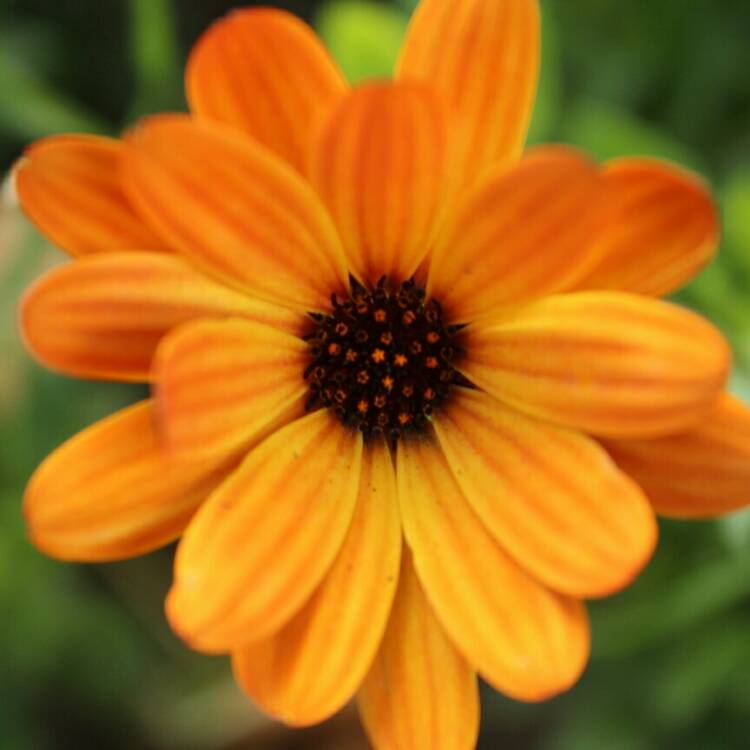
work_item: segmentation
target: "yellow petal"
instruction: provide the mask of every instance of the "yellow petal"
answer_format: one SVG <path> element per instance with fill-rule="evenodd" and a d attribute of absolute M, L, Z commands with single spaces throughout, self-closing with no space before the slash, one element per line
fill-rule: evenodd
<path fill-rule="evenodd" d="M 648 437 L 672 433 L 693 425 L 710 410 L 726 379 L 731 357 L 722 335 L 702 317 L 675 305 L 621 292 L 581 292 L 546 298 L 469 327 L 463 332 L 466 355 L 458 367 L 477 385 L 503 401 L 535 416 L 599 435 L 613 437 Z"/>
<path fill-rule="evenodd" d="M 233 452 L 302 415 L 307 387 L 302 375 L 308 361 L 307 346 L 301 339 L 268 326 L 248 321 L 231 319 L 220 321 L 198 321 L 181 326 L 166 337 L 159 346 L 154 364 L 153 379 L 156 385 L 156 403 L 166 446 L 184 458 L 209 457 Z"/>
<path fill-rule="evenodd" d="M 178 462 L 165 455 L 160 448 L 154 429 L 155 419 L 150 402 L 144 402 L 112 415 L 78 434 L 53 452 L 40 466 L 31 478 L 25 494 L 24 511 L 31 539 L 44 553 L 63 559 L 89 561 L 115 560 L 139 555 L 167 544 L 180 535 L 197 507 L 229 471 L 232 462 Z"/>
<path fill-rule="evenodd" d="M 320 411 L 296 421 L 272 435 L 251 452 L 241 466 L 205 503 L 184 534 L 176 555 L 174 584 L 167 600 L 167 612 L 174 629 L 194 648 L 210 652 L 232 651 L 276 632 L 296 614 L 316 589 L 338 553 L 351 520 L 355 504 L 361 468 L 362 436 L 346 429 L 328 411 Z"/>
<path fill-rule="evenodd" d="M 479 729 L 480 710 L 476 675 L 449 640 L 426 600 L 414 571 L 410 555 L 405 551 L 396 599 L 384 639 L 370 672 L 359 693 L 359 709 L 366 731 L 375 750 L 472 750 L 475 746 Z"/>
<path fill-rule="evenodd" d="M 430 90 L 416 85 L 383 84 L 368 84 L 355 90 L 335 108 L 315 144 L 311 167 L 311 179 L 334 218 L 352 269 L 362 281 L 375 282 L 384 274 L 402 280 L 410 278 L 429 249 L 441 204 L 446 146 L 442 111 Z"/>
<path fill-rule="evenodd" d="M 364 450 L 357 505 L 351 525 L 337 558 L 320 587 L 301 611 L 275 635 L 233 654 L 234 675 L 248 695 L 270 714 L 292 725 L 316 724 L 338 711 L 355 693 L 369 669 L 384 633 L 397 585 L 402 541 L 393 465 L 385 443 L 374 442 Z"/>
<path fill-rule="evenodd" d="M 438 90 L 451 108 L 456 167 L 460 181 L 470 183 L 495 162 L 520 154 L 526 135 L 535 97 L 540 57 L 540 20 L 537 0 L 462 0 L 455 2 L 440 0 L 422 0 L 412 19 L 397 67 L 397 79 L 425 81 Z"/>
<path fill-rule="evenodd" d="M 698 177 L 666 163 L 651 159 L 626 158 L 610 162 L 604 168 L 603 179 L 616 210 L 596 246 L 601 260 L 578 286 L 582 288 L 607 288 L 658 296 L 669 294 L 682 286 L 713 258 L 718 246 L 720 232 L 717 211 L 708 189 Z"/>
<path fill-rule="evenodd" d="M 311 131 L 333 102 L 346 91 L 347 85 L 337 66 L 314 32 L 302 21 L 289 13 L 272 8 L 249 8 L 235 10 L 208 29 L 191 52 L 186 74 L 187 95 L 194 114 L 240 128 L 302 172 L 306 169 Z"/>
<path fill-rule="evenodd" d="M 167 250 L 166 243 L 151 230 L 134 211 L 120 184 L 119 167 L 123 151 L 122 143 L 114 139 L 82 135 L 63 135 L 40 140 L 27 149 L 15 170 L 15 183 L 21 205 L 28 216 L 51 241 L 74 256 L 121 250 Z"/>
<path fill-rule="evenodd" d="M 159 341 L 174 326 L 193 318 L 236 315 L 291 331 L 301 330 L 303 321 L 300 315 L 275 305 L 250 298 L 214 282 L 197 272 L 181 259 L 166 254 L 127 252 L 118 252 L 86 257 L 53 269 L 36 282 L 27 292 L 22 303 L 20 324 L 27 346 L 38 360 L 53 369 L 79 376 L 142 382 L 149 378 L 152 358 Z"/>
<path fill-rule="evenodd" d="M 586 598 L 610 594 L 631 582 L 649 559 L 656 544 L 657 528 L 652 508 L 636 484 L 621 473 L 598 444 L 584 435 L 528 417 L 481 392 L 461 389 L 434 420 L 436 432 L 456 481 L 472 507 L 496 539 L 528 572 L 551 588 L 574 597 Z"/>
<path fill-rule="evenodd" d="M 515 303 L 565 289 L 582 277 L 595 261 L 595 237 L 604 219 L 598 167 L 584 155 L 571 148 L 559 146 L 534 149 L 514 168 L 501 167 L 489 173 L 466 198 L 457 211 L 455 219 L 441 236 L 430 262 L 428 293 L 437 298 L 451 320 L 465 322 Z"/>
<path fill-rule="evenodd" d="M 489 534 L 466 501 L 438 444 L 431 439 L 401 443 L 398 450 L 397 478 L 405 536 L 413 553 L 416 572 L 430 602 L 450 637 L 483 678 L 497 689 L 513 698 L 530 701 L 546 699 L 569 688 L 580 676 L 589 654 L 589 627 L 585 609 L 580 602 L 552 593 L 531 577 L 512 560 Z"/>
<path fill-rule="evenodd" d="M 263 299 L 304 311 L 327 308 L 331 293 L 344 291 L 348 282 L 344 256 L 333 224 L 311 187 L 287 163 L 237 130 L 179 115 L 165 115 L 147 119 L 129 136 L 123 165 L 124 187 L 139 211 L 180 251 L 213 276 Z"/>
<path fill-rule="evenodd" d="M 622 469 L 635 479 L 644 489 L 657 512 L 667 516 L 694 518 L 711 517 L 743 508 L 750 504 L 750 409 L 729 394 L 723 394 L 714 410 L 696 426 L 683 433 L 654 440 L 630 441 L 606 441 L 605 446 Z"/>

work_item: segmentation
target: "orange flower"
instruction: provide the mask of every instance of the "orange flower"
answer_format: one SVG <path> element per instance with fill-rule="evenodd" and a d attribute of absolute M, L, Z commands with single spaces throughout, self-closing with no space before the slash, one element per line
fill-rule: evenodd
<path fill-rule="evenodd" d="M 30 350 L 46 365 L 77 376 L 153 383 L 153 397 L 88 429 L 50 455 L 30 481 L 25 506 L 31 536 L 39 548 L 62 559 L 105 560 L 137 555 L 181 537 L 167 609 L 173 628 L 197 650 L 232 654 L 237 680 L 267 712 L 297 726 L 324 720 L 357 693 L 364 723 L 376 748 L 457 750 L 474 746 L 479 720 L 476 674 L 517 700 L 541 700 L 575 683 L 589 655 L 589 630 L 583 599 L 607 595 L 630 583 L 651 556 L 657 536 L 654 512 L 698 517 L 735 509 L 749 501 L 750 415 L 722 390 L 731 358 L 722 336 L 698 315 L 656 299 L 682 285 L 712 257 L 718 242 L 717 216 L 707 189 L 692 175 L 653 160 L 626 159 L 599 166 L 573 148 L 543 147 L 521 154 L 537 78 L 540 15 L 535 0 L 423 0 L 411 24 L 393 83 L 373 83 L 351 91 L 313 33 L 294 17 L 272 9 L 236 12 L 207 31 L 192 53 L 186 78 L 192 115 L 149 118 L 121 141 L 75 135 L 33 144 L 16 170 L 22 206 L 44 233 L 77 258 L 43 277 L 24 299 L 21 325 Z"/>

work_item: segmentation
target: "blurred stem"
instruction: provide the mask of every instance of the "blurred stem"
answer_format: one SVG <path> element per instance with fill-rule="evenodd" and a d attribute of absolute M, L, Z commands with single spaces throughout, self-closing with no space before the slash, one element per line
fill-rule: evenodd
<path fill-rule="evenodd" d="M 131 121 L 156 110 L 182 108 L 180 76 L 180 57 L 175 30 L 173 10 L 171 0 L 130 0 L 130 52 L 135 78 L 135 93 L 129 115 Z"/>

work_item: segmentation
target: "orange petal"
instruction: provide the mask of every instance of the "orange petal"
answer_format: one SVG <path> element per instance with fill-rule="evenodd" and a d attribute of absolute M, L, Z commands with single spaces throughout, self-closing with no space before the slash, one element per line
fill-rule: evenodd
<path fill-rule="evenodd" d="M 622 469 L 635 479 L 643 488 L 659 514 L 677 517 L 711 517 L 743 508 L 750 504 L 750 409 L 729 394 L 723 394 L 714 410 L 699 425 L 684 433 L 655 440 L 633 441 L 606 441 L 605 446 Z"/>
<path fill-rule="evenodd" d="M 29 289 L 22 303 L 20 323 L 27 346 L 41 362 L 53 369 L 79 376 L 145 382 L 149 377 L 152 358 L 159 340 L 173 327 L 184 321 L 199 317 L 237 315 L 289 330 L 299 329 L 301 318 L 297 314 L 271 304 L 255 300 L 209 280 L 178 258 L 166 254 L 125 252 L 103 254 L 79 259 L 51 270 Z"/>
<path fill-rule="evenodd" d="M 580 676 L 589 654 L 589 628 L 585 608 L 580 602 L 551 592 L 527 574 L 507 555 L 486 530 L 462 495 L 439 445 L 431 439 L 401 443 L 398 453 L 397 477 L 405 535 L 414 556 L 415 568 L 429 600 L 450 637 L 479 673 L 498 690 L 516 699 L 531 701 L 542 700 L 569 688 Z"/>
<path fill-rule="evenodd" d="M 29 147 L 15 169 L 15 183 L 20 203 L 28 216 L 51 241 L 74 256 L 117 250 L 166 250 L 166 245 L 137 215 L 122 190 L 119 177 L 119 165 L 123 150 L 123 143 L 109 138 L 80 135 L 65 135 L 40 140 Z"/>
<path fill-rule="evenodd" d="M 422 0 L 412 19 L 397 67 L 397 78 L 427 81 L 444 96 L 452 111 L 458 175 L 462 182 L 472 182 L 488 167 L 503 158 L 520 154 L 526 136 L 536 90 L 540 57 L 540 20 L 537 0 L 463 0 L 456 2 L 441 0 Z"/>
<path fill-rule="evenodd" d="M 472 750 L 476 744 L 479 726 L 480 710 L 476 676 L 464 659 L 456 650 L 433 613 L 418 582 L 409 553 L 404 551 L 398 590 L 385 637 L 369 674 L 359 693 L 359 708 L 363 723 L 375 750 Z"/>
<path fill-rule="evenodd" d="M 497 168 L 476 186 L 457 211 L 456 218 L 442 235 L 430 263 L 428 293 L 438 299 L 453 320 L 465 322 L 513 303 L 562 290 L 581 278 L 596 260 L 594 242 L 596 233 L 605 217 L 600 208 L 602 194 L 597 166 L 580 152 L 568 147 L 547 147 L 533 150 L 514 168 Z"/>
<path fill-rule="evenodd" d="M 353 271 L 364 281 L 375 282 L 383 274 L 402 280 L 411 276 L 429 249 L 438 216 L 444 176 L 445 142 L 443 113 L 429 89 L 414 85 L 371 84 L 356 89 L 336 108 L 320 134 L 312 157 L 311 178 L 335 220 Z"/>
<path fill-rule="evenodd" d="M 666 163 L 650 159 L 627 158 L 608 163 L 602 174 L 616 210 L 597 247 L 601 261 L 578 286 L 582 288 L 599 288 L 614 289 L 656 296 L 666 295 L 681 287 L 712 259 L 718 246 L 720 232 L 717 211 L 708 189 L 698 177 Z"/>
<path fill-rule="evenodd" d="M 166 445 L 183 457 L 206 457 L 231 453 L 266 435 L 304 413 L 304 400 L 307 388 L 303 375 L 308 359 L 308 347 L 301 339 L 268 326 L 244 320 L 233 319 L 220 321 L 198 321 L 181 326 L 166 337 L 158 348 L 153 370 L 153 379 L 156 385 L 156 404 Z"/>
<path fill-rule="evenodd" d="M 311 187 L 281 159 L 237 131 L 178 115 L 150 117 L 129 136 L 124 164 L 124 186 L 136 206 L 179 250 L 214 275 L 261 298 L 306 311 L 327 308 L 331 293 L 343 291 L 347 283 L 346 263 L 333 224 Z"/>
<path fill-rule="evenodd" d="M 357 507 L 348 532 L 338 556 L 319 589 L 301 611 L 271 639 L 261 641 L 233 655 L 234 673 L 245 691 L 267 712 L 291 725 L 309 725 L 322 721 L 337 711 L 352 697 L 367 673 L 383 636 L 396 588 L 402 542 L 392 459 L 385 444 L 375 442 L 364 451 Z"/>
<path fill-rule="evenodd" d="M 33 475 L 26 490 L 24 511 L 32 542 L 45 553 L 63 559 L 86 561 L 115 560 L 139 555 L 167 544 L 181 534 L 199 504 L 223 478 L 230 467 L 212 462 L 177 462 L 167 457 L 160 449 L 153 427 L 154 417 L 150 402 L 144 402 L 113 415 L 78 434 L 49 455 Z"/>
<path fill-rule="evenodd" d="M 649 437 L 677 432 L 694 424 L 711 408 L 725 382 L 731 358 L 726 342 L 713 326 L 696 314 L 672 304 L 619 292 L 581 292 L 546 298 L 469 327 L 464 333 L 465 358 L 458 366 L 477 385 L 503 401 L 533 415 L 602 436 L 615 437 Z"/>
<path fill-rule="evenodd" d="M 207 30 L 191 52 L 186 74 L 187 95 L 193 112 L 199 116 L 213 119 L 242 129 L 302 172 L 306 169 L 310 137 L 315 124 L 336 99 L 346 91 L 347 85 L 337 66 L 314 32 L 303 22 L 291 14 L 271 8 L 251 8 L 234 11 Z"/>
<path fill-rule="evenodd" d="M 434 420 L 435 429 L 454 477 L 474 510 L 502 546 L 536 578 L 557 591 L 582 599 L 610 594 L 631 582 L 653 553 L 658 533 L 653 511 L 637 485 L 620 472 L 599 445 L 584 435 L 529 418 L 482 392 L 462 389 Z"/>
<path fill-rule="evenodd" d="M 167 601 L 167 612 L 174 629 L 194 648 L 210 652 L 231 651 L 273 634 L 291 619 L 311 596 L 338 553 L 353 515 L 361 468 L 362 436 L 346 429 L 328 411 L 319 411 L 296 421 L 272 435 L 251 452 L 239 469 L 215 492 L 192 521 L 179 546 L 175 564 L 175 581 Z"/>

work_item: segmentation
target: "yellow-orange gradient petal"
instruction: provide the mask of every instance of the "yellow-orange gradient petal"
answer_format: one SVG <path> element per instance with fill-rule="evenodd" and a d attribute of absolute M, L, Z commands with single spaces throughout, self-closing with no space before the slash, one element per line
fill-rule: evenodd
<path fill-rule="evenodd" d="M 487 681 L 500 691 L 516 699 L 531 701 L 546 699 L 569 688 L 580 676 L 589 655 L 589 627 L 585 608 L 581 602 L 555 594 L 541 585 L 512 560 L 489 534 L 463 496 L 441 449 L 434 439 L 400 443 L 398 452 L 397 477 L 404 532 L 414 557 L 415 569 L 429 600 L 449 635 L 468 660 Z"/>
<path fill-rule="evenodd" d="M 265 325 L 243 320 L 232 319 L 220 321 L 197 321 L 181 326 L 165 337 L 157 349 L 152 378 L 156 387 L 156 406 L 166 447 L 183 457 L 206 457 L 228 453 L 270 434 L 275 429 L 304 414 L 304 401 L 307 390 L 303 375 L 308 359 L 308 347 L 300 338 Z"/>
<path fill-rule="evenodd" d="M 410 554 L 405 549 L 398 589 L 386 634 L 371 670 L 359 693 L 359 708 L 364 726 L 375 750 L 472 750 L 475 746 L 479 729 L 480 709 L 476 675 L 448 638 L 426 599 L 415 574 Z"/>
<path fill-rule="evenodd" d="M 450 225 L 441 235 L 430 263 L 427 293 L 438 298 L 452 320 L 465 322 L 513 303 L 560 291 L 579 279 L 595 261 L 594 240 L 605 217 L 597 165 L 580 152 L 567 146 L 536 148 L 513 168 L 499 167 L 490 173 L 467 196 Z"/>
<path fill-rule="evenodd" d="M 711 517 L 743 508 L 750 504 L 750 409 L 731 395 L 723 394 L 713 412 L 705 417 L 698 425 L 685 433 L 649 441 L 606 441 L 605 446 L 617 463 L 643 487 L 657 512 L 667 516 L 691 518 Z"/>
<path fill-rule="evenodd" d="M 343 428 L 339 420 L 327 411 L 319 411 L 296 421 L 272 435 L 252 451 L 237 471 L 213 494 L 196 515 L 182 539 L 176 556 L 174 584 L 167 601 L 167 613 L 174 628 L 192 647 L 209 652 L 233 651 L 276 632 L 296 614 L 310 597 L 337 556 L 352 517 L 359 485 L 362 447 L 362 436 Z"/>
<path fill-rule="evenodd" d="M 697 423 L 711 408 L 726 380 L 731 356 L 723 336 L 701 316 L 673 304 L 620 292 L 580 292 L 545 298 L 471 326 L 463 332 L 466 355 L 458 366 L 474 383 L 505 402 L 535 416 L 598 435 L 612 437 L 649 437 L 673 433 Z"/>
<path fill-rule="evenodd" d="M 28 290 L 21 305 L 20 322 L 26 345 L 38 360 L 53 369 L 78 376 L 143 382 L 149 378 L 152 358 L 159 340 L 175 325 L 194 318 L 238 315 L 287 330 L 298 330 L 303 322 L 299 315 L 272 304 L 255 300 L 214 282 L 197 272 L 181 259 L 166 254 L 125 252 L 100 254 L 80 259 L 49 271 Z"/>
<path fill-rule="evenodd" d="M 29 147 L 15 169 L 15 183 L 20 202 L 25 212 L 45 236 L 62 249 L 75 256 L 118 250 L 164 250 L 168 247 L 137 215 L 122 190 L 119 177 L 119 165 L 123 150 L 122 142 L 108 138 L 82 135 L 64 135 L 40 140 Z"/>
<path fill-rule="evenodd" d="M 173 242 L 176 248 L 210 273 L 231 284 L 270 301 L 305 310 L 326 309 L 331 293 L 345 290 L 347 282 L 346 262 L 332 221 L 310 186 L 287 163 L 243 134 L 226 126 L 196 121 L 183 115 L 151 117 L 136 128 L 127 140 L 126 156 L 123 162 L 124 185 L 131 198 L 148 220 Z"/>
<path fill-rule="evenodd" d="M 78 434 L 49 455 L 33 475 L 26 490 L 24 512 L 32 542 L 46 554 L 63 559 L 85 561 L 115 560 L 139 555 L 167 544 L 181 534 L 197 507 L 223 478 L 232 465 L 213 462 L 175 462 L 160 450 L 154 428 L 155 419 L 150 402 L 144 402 L 112 415 Z"/>
<path fill-rule="evenodd" d="M 336 99 L 346 91 L 347 85 L 338 67 L 313 31 L 301 20 L 284 11 L 267 8 L 248 8 L 234 11 L 206 31 L 191 52 L 186 74 L 187 95 L 193 112 L 198 116 L 213 119 L 242 129 L 302 172 L 306 169 L 311 134 L 317 122 Z"/>
<path fill-rule="evenodd" d="M 636 483 L 620 472 L 597 442 L 579 433 L 527 417 L 483 392 L 462 389 L 434 421 L 435 429 L 455 479 L 476 513 L 501 545 L 531 574 L 556 591 L 580 598 L 608 595 L 630 583 L 652 555 L 658 535 L 653 510 Z"/>
<path fill-rule="evenodd" d="M 463 182 L 471 182 L 496 161 L 520 154 L 526 135 L 535 97 L 540 57 L 540 20 L 537 0 L 463 0 L 456 2 L 441 0 L 422 0 L 412 19 L 397 67 L 397 79 L 426 81 L 443 95 L 453 114 L 453 136 L 459 179 Z"/>
<path fill-rule="evenodd" d="M 597 246 L 601 260 L 578 286 L 582 288 L 616 289 L 656 296 L 666 295 L 681 287 L 711 260 L 717 250 L 720 232 L 717 211 L 708 189 L 698 177 L 672 165 L 652 159 L 625 158 L 608 163 L 603 170 L 604 183 L 613 202 L 615 211 Z"/>
<path fill-rule="evenodd" d="M 352 268 L 362 281 L 376 282 L 381 275 L 390 275 L 400 279 L 410 278 L 429 250 L 441 204 L 446 150 L 443 112 L 432 92 L 421 85 L 394 84 L 368 84 L 355 90 L 336 107 L 315 144 L 311 167 L 311 179 L 333 216 Z"/>
<path fill-rule="evenodd" d="M 322 721 L 340 709 L 355 693 L 368 671 L 383 636 L 397 586 L 402 543 L 394 471 L 390 454 L 384 443 L 375 442 L 365 448 L 356 510 L 349 530 L 337 558 L 317 592 L 297 615 L 271 639 L 261 641 L 233 654 L 234 672 L 241 686 L 267 712 L 291 725 L 309 725 Z"/>

